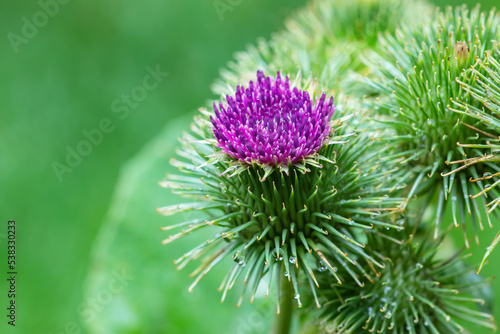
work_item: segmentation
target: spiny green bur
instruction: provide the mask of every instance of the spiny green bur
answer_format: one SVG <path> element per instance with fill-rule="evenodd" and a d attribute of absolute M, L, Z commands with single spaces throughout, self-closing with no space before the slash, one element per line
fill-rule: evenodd
<path fill-rule="evenodd" d="M 377 55 L 373 53 L 369 62 L 374 74 L 366 82 L 380 95 L 373 104 L 383 121 L 394 128 L 393 144 L 400 147 L 400 162 L 410 164 L 417 174 L 410 196 L 438 192 L 438 207 L 435 222 L 437 236 L 447 199 L 451 200 L 453 222 L 457 227 L 462 225 L 467 248 L 468 242 L 464 221 L 467 214 L 472 216 L 472 227 L 477 240 L 477 227 L 483 229 L 482 217 L 486 216 L 490 226 L 492 225 L 484 198 L 473 198 L 469 196 L 479 191 L 477 184 L 469 182 L 470 178 L 477 179 L 484 172 L 481 166 L 472 166 L 463 173 L 455 173 L 458 167 L 456 163 L 468 156 L 474 156 L 473 148 L 456 144 L 466 142 L 468 138 L 476 135 L 476 130 L 463 124 L 470 122 L 471 118 L 466 115 L 455 113 L 450 105 L 455 100 L 474 105 L 478 105 L 469 92 L 463 88 L 459 81 L 467 77 L 472 65 L 479 59 L 484 59 L 487 53 L 496 50 L 499 34 L 500 18 L 493 9 L 489 14 L 482 12 L 478 6 L 470 12 L 467 7 L 447 8 L 445 12 L 436 11 L 429 23 L 421 25 L 405 25 L 396 31 L 395 36 L 388 34 L 381 39 L 381 49 L 386 51 Z"/>

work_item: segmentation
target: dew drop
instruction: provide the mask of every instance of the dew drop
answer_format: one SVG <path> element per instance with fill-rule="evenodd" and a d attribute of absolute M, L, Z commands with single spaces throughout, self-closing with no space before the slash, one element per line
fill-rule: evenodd
<path fill-rule="evenodd" d="M 419 269 L 423 268 L 423 265 L 419 263 L 418 264 L 417 262 L 416 267 Z"/>
<path fill-rule="evenodd" d="M 276 249 L 273 249 L 272 254 L 272 255 L 275 259 L 277 261 L 282 261 L 283 259 L 283 251 L 280 247 L 277 253 Z"/>
<path fill-rule="evenodd" d="M 429 326 L 429 324 L 427 320 L 424 322 L 424 326 Z"/>
<path fill-rule="evenodd" d="M 233 255 L 233 259 L 237 264 L 241 266 L 245 266 L 246 265 L 245 261 L 245 257 L 242 253 L 238 252 Z"/>
<path fill-rule="evenodd" d="M 488 172 L 485 172 L 483 175 L 484 178 L 492 176 L 492 173 Z"/>
<path fill-rule="evenodd" d="M 324 262 L 322 261 L 318 261 L 317 264 L 317 270 L 320 272 L 325 272 L 323 271 L 327 270 L 327 268 Z"/>
<path fill-rule="evenodd" d="M 288 278 L 290 275 L 287 271 L 285 271 L 284 276 Z"/>
<path fill-rule="evenodd" d="M 300 294 L 296 294 L 295 293 L 294 298 L 298 300 L 300 298 Z"/>
<path fill-rule="evenodd" d="M 289 259 L 289 261 L 291 264 L 295 264 L 296 262 L 296 258 L 293 256 L 292 255 Z"/>

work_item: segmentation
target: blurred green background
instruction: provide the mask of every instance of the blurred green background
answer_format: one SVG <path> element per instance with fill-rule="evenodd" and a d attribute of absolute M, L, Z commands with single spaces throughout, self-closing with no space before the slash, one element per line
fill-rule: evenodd
<path fill-rule="evenodd" d="M 18 244 L 17 321 L 15 330 L 6 324 L 5 311 L 0 312 L 0 333 L 235 333 L 249 326 L 257 333 L 271 321 L 273 313 L 260 301 L 262 312 L 257 313 L 244 302 L 243 310 L 234 310 L 237 294 L 224 304 L 219 304 L 219 294 L 214 288 L 222 277 L 222 269 L 207 278 L 193 294 L 187 294 L 188 272 L 177 273 L 170 260 L 187 249 L 185 242 L 162 247 L 159 242 L 166 235 L 157 229 L 166 222 L 155 214 L 154 208 L 175 201 L 171 194 L 156 185 L 169 168 L 168 161 L 181 131 L 186 128 L 195 111 L 211 97 L 210 85 L 235 52 L 283 27 L 283 20 L 295 9 L 305 4 L 305 0 L 245 1 L 220 16 L 214 7 L 214 1 L 187 0 L 153 1 L 108 0 L 62 1 L 56 6 L 46 7 L 54 14 L 40 28 L 26 29 L 24 18 L 32 19 L 49 0 L 16 2 L 1 0 L 0 5 L 0 31 L 3 35 L 0 58 L 0 157 L 1 212 L 0 248 L 0 273 L 5 273 L 6 225 L 8 219 L 16 219 Z M 86 138 L 84 132 L 95 133 L 105 119 L 111 124 L 88 155 L 57 176 L 53 162 L 64 164 L 69 150 L 74 150 Z M 155 88 L 141 91 L 145 77 L 153 70 L 168 73 Z M 486 242 L 480 247 L 473 246 L 473 261 L 478 261 L 493 232 L 489 229 L 481 235 Z M 7 283 L 3 275 L 0 279 L 0 309 L 5 310 Z M 137 103 L 126 106 L 126 94 L 144 94 Z M 113 256 L 104 257 L 111 246 L 121 250 Z M 483 273 L 489 277 L 495 273 L 493 266 L 487 266 Z M 126 222 L 118 234 L 113 228 L 113 223 Z M 20 35 L 25 28 L 31 38 L 20 39 L 11 34 Z M 496 1 L 481 1 L 484 9 L 490 8 Z M 463 2 L 437 1 L 439 5 L 457 5 Z M 495 282 L 496 291 L 500 291 L 500 284 Z M 98 233 L 106 220 L 108 225 Z"/>

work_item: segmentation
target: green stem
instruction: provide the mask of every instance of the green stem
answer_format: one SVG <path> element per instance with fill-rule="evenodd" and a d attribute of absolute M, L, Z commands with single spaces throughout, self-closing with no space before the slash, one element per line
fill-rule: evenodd
<path fill-rule="evenodd" d="M 274 334 L 291 334 L 291 328 L 294 300 L 293 293 L 291 290 L 289 281 L 287 279 L 281 278 L 281 292 L 280 314 L 276 316 L 275 325 L 275 329 Z M 282 273 L 282 277 L 284 277 L 284 273 Z"/>

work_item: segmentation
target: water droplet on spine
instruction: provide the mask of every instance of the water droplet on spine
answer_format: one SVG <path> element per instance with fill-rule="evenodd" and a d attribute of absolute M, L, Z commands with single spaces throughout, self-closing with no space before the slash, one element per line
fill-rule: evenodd
<path fill-rule="evenodd" d="M 274 257 L 276 261 L 282 261 L 283 259 L 283 251 L 280 247 L 277 253 L 276 249 L 273 249 L 272 253 L 272 257 Z"/>
<path fill-rule="evenodd" d="M 318 261 L 317 264 L 317 268 L 318 272 L 323 272 L 327 270 L 326 264 L 322 261 Z"/>
<path fill-rule="evenodd" d="M 233 255 L 233 259 L 237 264 L 241 266 L 245 266 L 246 265 L 245 261 L 245 257 L 242 253 L 238 252 Z"/>

